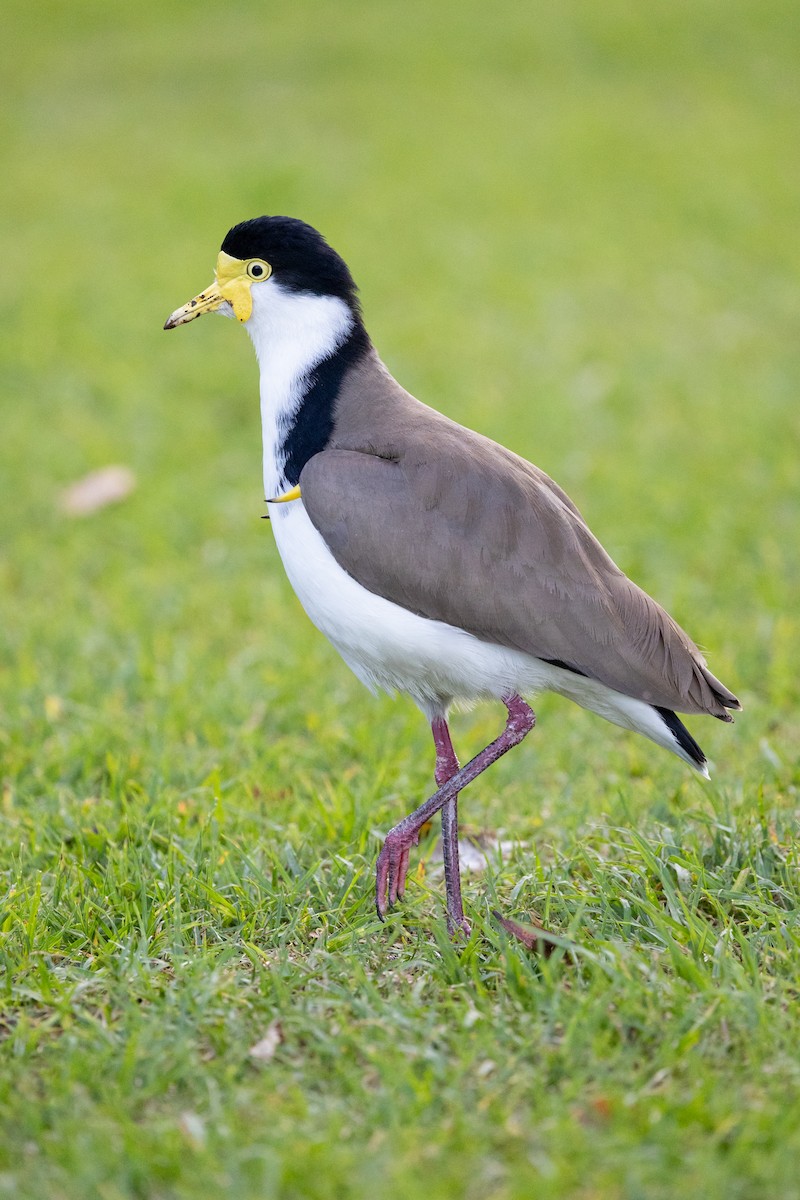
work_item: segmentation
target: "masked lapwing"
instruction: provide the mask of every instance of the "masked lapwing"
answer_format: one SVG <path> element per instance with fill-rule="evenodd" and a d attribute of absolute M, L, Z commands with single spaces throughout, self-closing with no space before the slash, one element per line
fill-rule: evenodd
<path fill-rule="evenodd" d="M 410 854 L 424 824 L 440 811 L 449 927 L 469 931 L 460 891 L 457 802 L 462 789 L 531 731 L 536 718 L 526 699 L 542 691 L 556 692 L 626 729 L 641 733 L 707 776 L 706 756 L 675 713 L 708 714 L 726 722 L 740 702 L 708 669 L 699 649 L 663 608 L 626 577 L 595 539 L 572 501 L 543 471 L 487 438 L 464 428 L 414 398 L 389 374 L 368 337 L 351 272 L 316 230 L 295 218 L 262 216 L 237 225 L 224 237 L 213 284 L 168 318 L 169 330 L 211 311 L 240 320 L 251 337 L 259 364 L 264 488 L 276 544 L 290 581 L 309 617 L 369 689 L 407 692 L 430 722 L 436 753 L 434 794 L 387 833 L 376 867 L 376 903 L 380 917 L 403 894 Z M 451 743 L 447 714 L 454 701 L 502 700 L 508 715 L 501 734 L 462 768 Z"/>

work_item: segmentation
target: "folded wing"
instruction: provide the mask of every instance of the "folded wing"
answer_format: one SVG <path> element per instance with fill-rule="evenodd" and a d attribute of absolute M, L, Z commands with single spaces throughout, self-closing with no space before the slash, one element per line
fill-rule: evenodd
<path fill-rule="evenodd" d="M 596 540 L 571 501 L 545 473 L 492 442 L 443 419 L 383 455 L 372 450 L 331 449 L 314 456 L 303 469 L 300 484 L 306 511 L 340 565 L 364 587 L 420 615 L 464 628 L 477 637 L 573 669 L 627 695 L 661 707 L 729 719 L 725 708 L 739 708 L 738 700 L 708 671 L 699 649 L 666 612 L 621 572 Z"/>

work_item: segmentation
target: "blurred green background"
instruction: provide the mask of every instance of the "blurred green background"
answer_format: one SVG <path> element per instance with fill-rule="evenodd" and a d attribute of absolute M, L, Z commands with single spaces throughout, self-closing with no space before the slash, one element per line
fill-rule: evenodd
<path fill-rule="evenodd" d="M 3 893 L 0 1194 L 63 1197 L 262 1195 L 674 1196 L 797 1195 L 796 850 L 798 764 L 800 256 L 800 9 L 786 2 L 562 3 L 252 3 L 10 4 L 2 36 L 0 570 L 0 755 Z M 524 841 L 515 858 L 466 883 L 477 932 L 461 959 L 446 945 L 435 871 L 385 929 L 371 916 L 371 871 L 380 835 L 429 790 L 432 760 L 425 723 L 407 702 L 370 698 L 306 621 L 284 578 L 262 510 L 256 364 L 248 341 L 231 322 L 204 321 L 165 336 L 163 319 L 210 280 L 219 244 L 231 224 L 263 212 L 290 213 L 317 225 L 346 259 L 360 285 L 367 325 L 390 370 L 418 397 L 533 459 L 566 487 L 617 562 L 684 624 L 746 706 L 735 727 L 692 722 L 715 770 L 705 790 L 658 749 L 545 696 L 536 735 L 463 801 L 465 821 Z M 579 968 L 531 962 L 485 919 L 496 892 L 509 914 L 535 910 L 597 953 Z M 139 485 L 124 503 L 75 520 L 58 507 L 65 486 L 109 462 L 132 467 Z M 483 708 L 454 723 L 463 757 L 493 736 L 501 714 Z M 268 1065 L 253 1064 L 247 1050 L 274 1019 L 284 1038 Z M 676 863 L 692 883 L 682 901 L 669 899 Z"/>

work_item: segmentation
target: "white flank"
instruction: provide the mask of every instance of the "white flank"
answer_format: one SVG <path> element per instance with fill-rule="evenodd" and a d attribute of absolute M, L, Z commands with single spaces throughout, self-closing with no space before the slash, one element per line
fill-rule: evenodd
<path fill-rule="evenodd" d="M 698 769 L 651 706 L 617 692 L 600 683 L 555 666 L 527 654 L 482 641 L 467 632 L 449 624 L 421 617 L 364 588 L 340 567 L 306 513 L 302 500 L 269 506 L 276 543 L 291 584 L 312 622 L 332 643 L 356 675 L 370 690 L 405 691 L 430 718 L 446 712 L 452 700 L 498 699 L 512 692 L 529 696 L 545 690 L 559 693 L 615 724 L 643 734 Z"/>

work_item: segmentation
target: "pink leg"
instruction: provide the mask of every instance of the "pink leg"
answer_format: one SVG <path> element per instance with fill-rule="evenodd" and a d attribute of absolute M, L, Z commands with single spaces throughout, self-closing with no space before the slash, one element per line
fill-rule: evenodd
<path fill-rule="evenodd" d="M 449 728 L 447 722 L 444 717 L 438 717 L 433 719 L 431 726 L 436 752 L 436 762 L 434 774 L 437 787 L 440 787 L 455 775 L 460 769 L 460 765 L 452 744 Z"/>
<path fill-rule="evenodd" d="M 437 787 L 445 783 L 457 773 L 460 765 L 452 745 L 448 726 L 444 717 L 433 718 L 431 725 L 436 751 L 435 780 Z M 446 883 L 452 876 L 452 870 L 448 871 L 448 856 L 446 848 L 453 827 L 457 828 L 457 796 L 451 801 L 446 801 L 442 808 L 442 836 Z M 397 876 L 396 900 L 404 895 L 410 852 L 410 846 L 401 852 Z M 455 850 L 457 888 L 460 894 L 460 874 L 458 870 L 458 847 L 456 838 Z M 444 819 L 450 813 L 449 820 Z M 418 837 L 414 843 L 418 844 Z"/>
<path fill-rule="evenodd" d="M 470 926 L 464 915 L 461 890 L 458 836 L 458 793 L 444 802 L 441 810 L 442 832 L 442 849 L 445 878 L 448 929 L 452 935 L 459 929 L 469 936 Z M 460 766 L 452 744 L 450 732 L 444 717 L 433 719 L 432 730 L 436 751 L 435 781 L 440 788 L 458 773 Z"/>
<path fill-rule="evenodd" d="M 446 882 L 448 891 L 448 917 L 460 915 L 463 922 L 460 895 L 460 880 L 457 855 L 457 799 L 459 792 L 494 762 L 523 739 L 535 724 L 535 713 L 518 695 L 503 697 L 508 713 L 505 729 L 499 736 L 465 766 L 440 783 L 438 789 L 425 803 L 390 830 L 378 857 L 376 872 L 376 905 L 379 918 L 384 919 L 387 910 L 396 900 L 407 869 L 409 848 L 417 842 L 421 827 L 437 812 L 449 805 L 449 810 L 443 817 L 443 831 L 446 820 L 448 844 L 456 843 L 455 863 L 450 849 L 450 872 L 454 867 L 458 886 L 458 903 L 455 907 L 455 891 L 447 877 L 448 863 L 445 857 Z M 444 742 L 440 727 L 433 732 L 437 748 L 437 778 L 452 765 L 458 766 L 448 733 Z M 454 905 L 452 913 L 450 906 L 451 894 Z"/>

